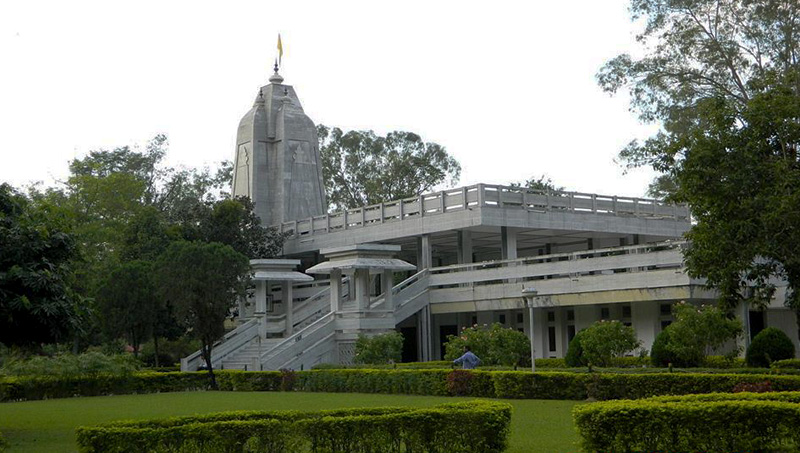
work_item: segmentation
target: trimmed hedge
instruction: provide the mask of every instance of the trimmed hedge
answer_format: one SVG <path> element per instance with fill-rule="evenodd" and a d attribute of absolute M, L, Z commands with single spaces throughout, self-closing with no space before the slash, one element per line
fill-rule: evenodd
<path fill-rule="evenodd" d="M 247 372 L 243 371 L 220 371 L 215 373 L 219 389 L 225 391 L 277 391 L 344 392 L 433 395 L 439 396 L 458 395 L 477 397 L 575 400 L 592 399 L 602 400 L 642 398 L 661 395 L 677 395 L 719 392 L 729 392 L 768 381 L 774 391 L 800 391 L 800 375 L 701 373 L 619 373 L 553 372 L 459 370 L 440 369 L 414 370 L 341 369 L 332 370 Z M 13 378 L 0 380 L 0 401 L 8 401 L 134 393 L 146 393 L 203 390 L 208 387 L 208 375 L 204 372 L 190 373 L 138 373 L 127 377 L 111 376 L 97 376 L 65 379 L 45 378 Z"/>
<path fill-rule="evenodd" d="M 235 452 L 256 450 L 266 452 L 337 452 L 342 451 L 375 452 L 502 452 L 507 446 L 511 409 L 510 404 L 484 400 L 441 405 L 431 408 L 408 408 L 392 407 L 308 412 L 286 411 L 250 411 L 230 412 L 156 420 L 118 422 L 92 427 L 80 427 L 76 429 L 78 447 L 81 452 L 176 451 L 214 451 Z"/>
<path fill-rule="evenodd" d="M 757 334 L 753 339 L 746 351 L 746 361 L 748 366 L 755 367 L 769 367 L 772 361 L 785 360 L 794 358 L 795 354 L 795 349 L 792 340 L 780 329 L 773 327 L 767 327 Z"/>
<path fill-rule="evenodd" d="M 2 434 L 2 432 L 0 432 L 0 452 L 4 451 L 8 444 L 7 443 Z"/>
<path fill-rule="evenodd" d="M 686 452 L 695 451 L 712 452 L 783 451 L 788 446 L 797 447 L 800 443 L 800 432 L 796 429 L 800 421 L 800 392 L 754 394 L 750 393 L 695 395 L 687 397 L 652 398 L 635 401 L 626 400 L 596 403 L 578 406 L 573 409 L 573 416 L 578 430 L 583 439 L 582 446 L 586 452 L 646 452 L 665 451 Z"/>
<path fill-rule="evenodd" d="M 772 362 L 771 367 L 772 369 L 781 370 L 785 369 L 792 370 L 800 370 L 800 359 L 786 359 Z"/>

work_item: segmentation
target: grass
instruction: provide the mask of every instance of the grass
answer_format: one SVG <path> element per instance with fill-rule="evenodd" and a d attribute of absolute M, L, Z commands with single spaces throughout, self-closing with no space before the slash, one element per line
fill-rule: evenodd
<path fill-rule="evenodd" d="M 63 452 L 76 451 L 74 432 L 76 426 L 97 424 L 113 420 L 154 418 L 233 410 L 274 410 L 289 409 L 314 410 L 347 407 L 392 406 L 430 406 L 446 402 L 452 402 L 460 398 L 367 394 L 254 392 L 184 392 L 155 394 L 73 398 L 0 404 L 0 430 L 11 445 L 8 452 Z M 577 403 L 573 401 L 535 400 L 505 400 L 514 405 L 509 452 L 560 453 L 577 451 L 576 443 L 578 439 L 571 418 L 571 408 Z"/>

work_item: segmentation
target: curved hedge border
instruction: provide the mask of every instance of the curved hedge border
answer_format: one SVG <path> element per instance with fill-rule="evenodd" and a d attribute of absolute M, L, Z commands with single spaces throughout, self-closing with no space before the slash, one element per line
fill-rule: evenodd
<path fill-rule="evenodd" d="M 796 447 L 800 445 L 800 404 L 800 392 L 754 394 L 750 393 L 694 395 L 681 397 L 662 397 L 632 401 L 628 400 L 603 402 L 577 406 L 573 410 L 573 416 L 582 440 L 583 449 L 588 452 L 623 452 L 646 451 L 702 452 L 773 451 L 777 448 Z"/>
<path fill-rule="evenodd" d="M 93 427 L 80 427 L 76 429 L 78 447 L 81 452 L 175 451 L 224 452 L 256 451 L 271 452 L 326 452 L 347 451 L 370 452 L 500 452 L 506 449 L 511 413 L 510 404 L 484 400 L 442 405 L 431 408 L 411 408 L 393 407 L 309 412 L 287 411 L 256 412 L 252 411 L 229 412 L 158 420 L 116 422 Z"/>
<path fill-rule="evenodd" d="M 796 375 L 670 373 L 640 374 L 551 372 L 532 373 L 525 371 L 395 370 L 339 369 L 292 372 L 259 372 L 225 371 L 215 372 L 219 389 L 225 391 L 287 391 L 385 393 L 447 396 L 451 395 L 502 398 L 581 400 L 589 398 L 601 400 L 642 398 L 663 395 L 678 395 L 720 392 L 732 392 L 738 386 L 768 383 L 771 389 L 777 391 L 800 391 L 800 376 Z M 20 377 L 0 379 L 0 401 L 12 401 L 101 395 L 202 390 L 208 388 L 208 376 L 206 372 L 186 373 L 151 373 L 145 372 L 124 376 L 93 376 L 63 379 L 42 377 Z"/>

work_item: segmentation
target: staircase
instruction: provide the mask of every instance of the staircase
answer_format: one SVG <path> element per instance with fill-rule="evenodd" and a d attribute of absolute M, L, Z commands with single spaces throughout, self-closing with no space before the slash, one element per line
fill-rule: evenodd
<path fill-rule="evenodd" d="M 214 346 L 212 353 L 212 363 L 215 369 L 266 370 L 309 368 L 317 363 L 336 360 L 336 343 L 337 319 L 342 320 L 343 315 L 351 317 L 360 315 L 356 301 L 349 299 L 345 284 L 342 292 L 344 300 L 338 313 L 330 313 L 330 288 L 326 288 L 295 306 L 293 312 L 293 334 L 286 338 L 263 338 L 259 333 L 259 319 L 252 319 L 230 332 Z M 429 303 L 427 296 L 429 270 L 423 270 L 392 288 L 393 311 L 381 313 L 392 318 L 392 326 L 411 316 Z M 199 351 L 181 360 L 181 371 L 194 371 L 203 365 Z M 267 318 L 266 332 L 281 332 L 285 327 L 285 314 Z M 380 313 L 385 304 L 385 297 L 379 296 L 371 301 L 369 309 L 365 313 L 375 311 Z"/>

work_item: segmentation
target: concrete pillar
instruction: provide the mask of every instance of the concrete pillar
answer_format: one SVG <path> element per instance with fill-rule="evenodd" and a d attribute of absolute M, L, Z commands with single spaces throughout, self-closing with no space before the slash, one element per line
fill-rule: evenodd
<path fill-rule="evenodd" d="M 341 309 L 342 295 L 342 271 L 339 269 L 335 269 L 331 271 L 330 278 L 330 296 L 331 312 L 336 312 Z"/>
<path fill-rule="evenodd" d="M 631 304 L 631 317 L 632 327 L 635 329 L 638 339 L 642 341 L 642 347 L 650 351 L 654 340 L 659 331 L 660 323 L 659 324 L 660 308 L 659 303 L 654 301 L 643 301 L 641 302 L 635 302 Z"/>
<path fill-rule="evenodd" d="M 432 249 L 430 239 L 430 235 L 424 234 L 418 238 L 417 249 L 417 271 L 432 267 Z"/>
<path fill-rule="evenodd" d="M 285 336 L 287 337 L 293 334 L 293 287 L 291 282 L 283 282 L 282 292 L 284 297 L 285 315 Z"/>
<path fill-rule="evenodd" d="M 557 308 L 555 311 L 555 318 L 556 340 L 556 349 L 555 353 L 556 357 L 564 357 L 566 353 L 565 337 L 564 332 L 566 329 L 566 315 L 565 310 L 561 308 Z"/>
<path fill-rule="evenodd" d="M 369 269 L 357 269 L 354 274 L 356 299 L 356 305 L 358 310 L 364 310 L 368 308 L 370 299 L 369 294 Z"/>
<path fill-rule="evenodd" d="M 430 311 L 429 306 L 425 305 L 417 314 L 417 326 L 419 334 L 419 356 L 421 361 L 429 361 L 431 358 L 430 351 L 431 353 L 431 334 Z"/>
<path fill-rule="evenodd" d="M 512 260 L 517 259 L 517 230 L 512 227 L 501 227 L 501 256 L 503 260 Z"/>
<path fill-rule="evenodd" d="M 267 290 L 267 281 L 260 280 L 256 281 L 256 285 L 254 297 L 255 299 L 255 315 L 264 315 L 266 312 Z"/>
<path fill-rule="evenodd" d="M 457 230 L 457 256 L 458 264 L 469 264 L 473 262 L 473 248 L 471 231 L 465 230 Z"/>
<path fill-rule="evenodd" d="M 389 270 L 384 270 L 381 280 L 382 288 L 382 292 L 384 296 L 384 306 L 385 310 L 393 310 L 394 308 L 392 293 L 393 281 L 393 271 Z"/>

